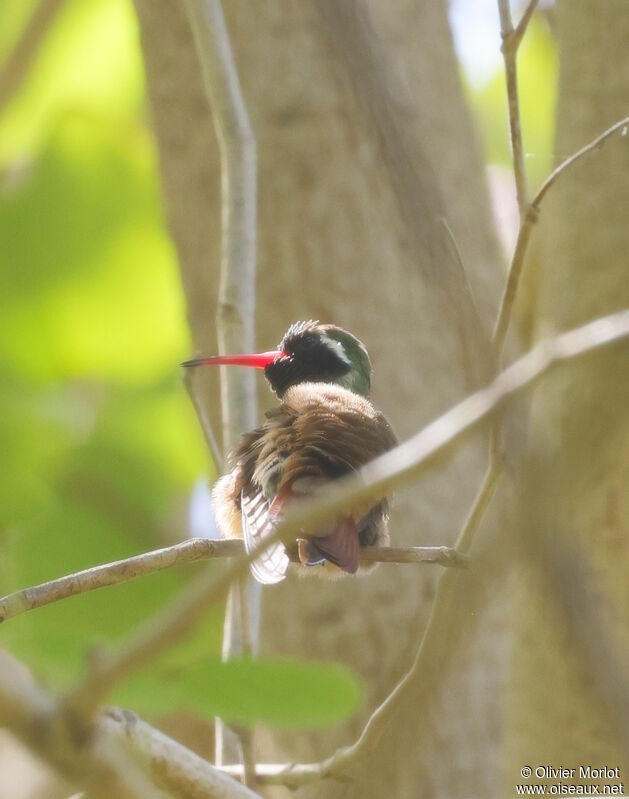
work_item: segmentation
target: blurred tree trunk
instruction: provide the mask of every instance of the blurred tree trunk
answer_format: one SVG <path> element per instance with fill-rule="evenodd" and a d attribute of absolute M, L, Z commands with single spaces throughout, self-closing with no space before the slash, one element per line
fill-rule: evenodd
<path fill-rule="evenodd" d="M 356 26 L 333 16 L 335 3 L 271 2 L 255 4 L 234 0 L 223 3 L 257 140 L 259 163 L 259 260 L 257 331 L 261 348 L 275 345 L 290 322 L 308 317 L 335 322 L 354 331 L 367 343 L 375 368 L 375 399 L 403 438 L 466 393 L 479 375 L 482 341 L 470 352 L 461 346 L 461 318 L 470 310 L 442 217 L 446 214 L 463 255 L 487 330 L 491 326 L 502 276 L 491 224 L 480 156 L 463 97 L 443 2 L 371 3 L 372 25 L 383 47 L 370 47 L 369 30 L 361 3 Z M 376 703 L 382 700 L 409 666 L 431 602 L 436 572 L 431 569 L 382 567 L 370 578 L 323 584 L 315 580 L 290 580 L 266 592 L 262 642 L 264 650 L 345 662 L 357 670 L 366 684 L 364 711 L 343 728 L 307 734 L 258 735 L 258 755 L 261 760 L 312 760 L 331 754 L 336 746 L 352 741 Z M 181 5 L 167 0 L 136 0 L 162 168 L 167 213 L 179 255 L 194 345 L 200 350 L 213 352 L 220 223 L 218 153 L 190 36 Z M 467 702 L 478 673 L 489 684 L 498 684 L 499 655 L 489 634 L 466 659 L 466 670 L 437 697 L 439 710 L 426 719 L 408 711 L 355 785 L 316 785 L 302 795 L 368 797 L 484 793 L 491 785 L 488 769 L 496 749 L 496 696 L 490 697 L 481 714 Z M 392 528 L 397 544 L 452 543 L 481 478 L 485 448 L 477 440 L 420 486 L 398 498 Z M 434 743 L 419 748 L 419 729 Z M 204 375 L 208 396 L 216 375 Z"/>
<path fill-rule="evenodd" d="M 524 497 L 525 514 L 520 536 L 531 536 L 536 529 L 546 545 L 576 554 L 584 569 L 573 575 L 574 586 L 544 584 L 529 574 L 518 595 L 515 624 L 516 638 L 510 681 L 504 780 L 512 791 L 522 765 L 622 765 L 623 750 L 614 715 L 603 701 L 606 691 L 613 688 L 611 674 L 601 687 L 587 666 L 588 648 L 602 631 L 612 645 L 614 656 L 624 667 L 625 713 L 629 670 L 629 538 L 628 534 L 629 504 L 629 373 L 626 348 L 619 347 L 561 372 L 542 385 L 535 396 L 530 430 L 528 476 L 535 495 Z M 555 188 L 542 212 L 540 273 L 535 332 L 537 338 L 628 306 L 627 253 L 629 249 L 629 143 L 620 135 L 583 160 Z M 623 0 L 561 0 L 558 9 L 560 72 L 556 157 L 559 162 L 626 113 L 629 106 L 629 12 Z M 580 617 L 573 629 L 557 601 L 555 590 L 559 590 L 566 610 L 579 595 L 596 620 Z M 595 668 L 610 669 L 604 650 L 594 655 Z"/>

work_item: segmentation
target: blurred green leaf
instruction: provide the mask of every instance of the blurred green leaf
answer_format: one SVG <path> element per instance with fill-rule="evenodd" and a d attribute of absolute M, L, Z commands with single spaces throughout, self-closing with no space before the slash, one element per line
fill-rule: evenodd
<path fill-rule="evenodd" d="M 5 185 L 0 201 L 0 236 L 4 243 L 0 259 L 4 335 L 0 339 L 0 358 L 16 373 L 30 379 L 91 376 L 121 378 L 134 383 L 168 369 L 172 374 L 186 346 L 183 305 L 171 244 L 164 230 L 158 203 L 152 155 L 141 138 L 127 141 L 102 132 L 96 119 L 73 116 L 65 118 L 55 130 L 40 158 L 24 176 Z"/>
<path fill-rule="evenodd" d="M 141 56 L 137 41 L 137 23 L 131 2 L 126 0 L 66 0 L 43 41 L 24 84 L 3 115 L 0 130 L 0 163 L 14 156 L 29 157 L 39 148 L 58 118 L 72 109 L 95 112 L 106 120 L 109 126 L 137 112 L 143 100 L 144 83 Z M 0 48 L 4 59 L 28 16 L 23 0 L 3 0 L 3 16 L 9 20 L 8 32 L 0 39 Z"/>
<path fill-rule="evenodd" d="M 178 364 L 188 349 L 188 335 L 175 255 L 163 217 L 159 193 L 155 145 L 144 115 L 144 80 L 136 20 L 131 0 L 67 0 L 47 33 L 26 80 L 0 116 L 0 450 L 0 594 L 185 538 L 187 496 L 207 457 L 194 413 L 181 382 Z M 91 646 L 110 645 L 164 605 L 195 574 L 213 564 L 194 564 L 74 598 L 22 616 L 0 627 L 0 640 L 56 687 L 66 687 L 83 670 L 86 652 Z M 219 652 L 222 621 L 218 608 L 176 652 L 196 660 Z M 0 5 L 0 59 L 6 58 L 34 4 L 28 0 L 4 0 Z"/>
<path fill-rule="evenodd" d="M 116 701 L 133 707 L 146 714 L 157 715 L 177 709 L 185 709 L 211 717 L 217 714 L 226 721 L 249 724 L 260 722 L 277 727 L 316 727 L 339 722 L 355 711 L 361 700 L 361 689 L 349 670 L 335 663 L 311 662 L 282 658 L 241 659 L 224 663 L 215 656 L 190 667 L 153 666 L 143 674 L 132 678 L 116 694 Z"/>

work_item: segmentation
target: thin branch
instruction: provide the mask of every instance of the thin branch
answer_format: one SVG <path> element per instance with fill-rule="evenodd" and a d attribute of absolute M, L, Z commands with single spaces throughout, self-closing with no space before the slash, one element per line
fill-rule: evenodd
<path fill-rule="evenodd" d="M 248 565 L 275 541 L 288 541 L 314 532 L 327 522 L 363 504 L 387 495 L 395 489 L 417 479 L 443 455 L 457 445 L 510 398 L 533 384 L 552 367 L 629 336 L 629 311 L 621 311 L 541 342 L 497 376 L 489 386 L 469 396 L 405 442 L 346 477 L 327 487 L 325 494 L 296 504 L 285 516 L 271 535 L 246 555 L 232 560 L 229 567 L 219 576 L 203 577 L 192 585 L 176 600 L 130 635 L 117 650 L 93 665 L 92 670 L 68 697 L 68 702 L 84 713 L 94 709 L 119 681 L 170 646 L 186 637 L 201 619 L 209 605 L 223 598 L 232 582 L 247 572 Z"/>
<path fill-rule="evenodd" d="M 190 399 L 193 405 L 203 433 L 205 442 L 212 458 L 214 467 L 218 473 L 222 472 L 224 461 L 208 414 L 198 394 L 194 376 L 196 370 L 185 370 L 183 381 Z"/>
<path fill-rule="evenodd" d="M 529 22 L 539 0 L 531 0 L 517 28 L 513 29 L 510 7 L 510 0 L 498 0 L 502 42 L 502 50 L 505 66 L 506 83 L 509 117 L 509 127 L 518 205 L 521 220 L 524 218 L 528 204 L 527 176 L 524 161 L 517 80 L 517 52 Z"/>
<path fill-rule="evenodd" d="M 584 156 L 604 145 L 606 141 L 618 131 L 622 131 L 629 126 L 629 116 L 611 126 L 590 142 L 560 164 L 543 183 L 533 199 L 521 223 L 516 245 L 502 299 L 493 335 L 493 340 L 495 351 L 499 356 L 503 348 L 510 321 L 516 295 L 533 226 L 537 222 L 541 203 L 547 193 L 560 177 Z"/>
<path fill-rule="evenodd" d="M 0 70 L 0 114 L 19 89 L 29 72 L 37 56 L 40 46 L 54 19 L 63 4 L 63 0 L 40 0 L 27 22 L 21 36 Z"/>
<path fill-rule="evenodd" d="M 215 540 L 196 538 L 171 546 L 103 565 L 97 566 L 32 587 L 17 591 L 0 599 L 0 621 L 4 621 L 27 611 L 47 605 L 75 595 L 124 582 L 186 562 L 219 557 L 231 557 L 242 553 L 243 549 L 242 542 L 235 540 Z"/>
<path fill-rule="evenodd" d="M 234 539 L 214 539 L 195 538 L 158 550 L 152 551 L 114 562 L 97 566 L 12 593 L 0 598 L 0 623 L 23 613 L 76 595 L 122 583 L 188 562 L 218 558 L 240 557 L 245 551 L 243 540 Z M 366 563 L 435 564 L 447 567 L 464 567 L 467 563 L 466 558 L 458 553 L 453 547 L 369 547 L 362 550 L 361 561 Z M 298 559 L 296 553 L 288 553 L 295 563 Z"/>
<path fill-rule="evenodd" d="M 519 47 L 522 39 L 527 29 L 532 16 L 536 9 L 538 4 L 538 0 L 530 0 L 530 1 L 513 33 L 514 46 Z"/>
<path fill-rule="evenodd" d="M 496 440 L 498 435 L 497 429 L 494 425 L 491 433 L 489 458 L 486 472 L 481 485 L 456 542 L 456 550 L 463 555 L 469 552 L 474 537 L 480 525 L 493 496 L 500 477 L 503 472 L 503 460 L 499 453 L 498 445 Z"/>
<path fill-rule="evenodd" d="M 574 153 L 553 170 L 553 171 L 544 182 L 536 194 L 531 204 L 534 212 L 538 212 L 542 200 L 548 191 L 562 174 L 584 156 L 596 149 L 598 149 L 616 132 L 621 131 L 621 135 L 626 135 L 629 127 L 629 115 L 615 123 L 600 134 L 594 139 Z"/>
<path fill-rule="evenodd" d="M 254 344 L 255 277 L 256 267 L 256 144 L 240 84 L 220 0 L 187 0 L 188 11 L 220 150 L 222 197 L 222 244 L 217 319 L 219 353 L 252 351 Z M 224 455 L 232 449 L 241 433 L 255 426 L 257 413 L 256 383 L 253 373 L 247 370 L 227 370 L 221 367 L 221 399 Z M 253 585 L 238 596 L 238 587 L 235 583 L 226 608 L 224 631 L 223 656 L 227 659 L 244 651 L 243 641 L 252 641 L 252 654 L 256 650 L 259 630 L 241 629 L 242 616 L 258 619 L 262 588 Z M 217 763 L 223 762 L 226 756 L 236 760 L 238 746 L 227 743 L 229 735 L 217 719 Z M 254 605 L 252 613 L 246 606 L 247 602 Z"/>

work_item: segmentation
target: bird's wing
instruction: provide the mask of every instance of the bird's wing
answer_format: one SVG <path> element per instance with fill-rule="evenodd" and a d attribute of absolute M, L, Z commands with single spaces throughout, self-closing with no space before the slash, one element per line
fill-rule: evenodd
<path fill-rule="evenodd" d="M 251 552 L 259 543 L 262 539 L 272 531 L 273 527 L 269 510 L 269 502 L 260 490 L 248 496 L 243 489 L 241 493 L 241 511 L 243 536 L 247 553 Z M 289 559 L 282 543 L 278 542 L 270 546 L 257 558 L 250 565 L 251 572 L 257 581 L 265 585 L 278 583 L 285 578 L 289 563 Z"/>

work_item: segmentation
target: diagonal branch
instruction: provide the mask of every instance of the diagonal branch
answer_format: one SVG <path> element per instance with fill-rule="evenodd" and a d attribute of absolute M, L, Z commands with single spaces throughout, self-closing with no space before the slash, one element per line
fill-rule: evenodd
<path fill-rule="evenodd" d="M 57 699 L 37 684 L 26 668 L 6 652 L 0 649 L 0 726 L 7 729 L 78 787 L 85 789 L 93 799 L 109 799 L 112 795 L 124 799 L 166 799 L 134 761 L 119 740 L 105 739 L 96 734 L 84 739 L 63 714 Z"/>
<path fill-rule="evenodd" d="M 99 734 L 124 742 L 138 758 L 140 763 L 158 786 L 169 791 L 169 797 L 193 797 L 197 799 L 260 799 L 259 794 L 227 776 L 223 770 L 217 768 L 178 742 L 147 723 L 133 713 L 117 708 L 107 708 L 100 713 L 97 719 L 96 728 Z"/>
<path fill-rule="evenodd" d="M 210 559 L 235 557 L 243 554 L 245 550 L 243 541 L 238 539 L 213 539 L 196 538 L 167 547 L 138 555 L 122 560 L 97 566 L 15 592 L 0 598 L 0 623 L 23 613 L 79 594 L 122 583 L 188 562 Z M 393 547 L 366 547 L 361 552 L 361 561 L 367 563 L 424 564 L 436 564 L 447 567 L 465 567 L 468 561 L 456 549 L 444 546 L 399 548 Z M 293 561 L 298 561 L 297 553 L 288 553 Z"/>
<path fill-rule="evenodd" d="M 259 796 L 238 783 L 192 752 L 126 710 L 111 708 L 102 711 L 97 717 L 88 737 L 83 737 L 63 713 L 63 709 L 55 697 L 36 682 L 24 666 L 7 653 L 0 650 L 0 725 L 10 730 L 76 786 L 97 799 L 116 797 L 122 799 L 164 799 L 184 796 L 199 799 L 255 799 Z"/>
<path fill-rule="evenodd" d="M 621 311 L 541 342 L 497 376 L 489 386 L 469 396 L 402 444 L 327 488 L 325 495 L 304 501 L 288 512 L 272 534 L 246 555 L 235 559 L 221 575 L 209 579 L 205 576 L 196 582 L 171 605 L 144 624 L 115 651 L 94 665 L 92 670 L 66 699 L 82 714 L 91 713 L 118 682 L 171 645 L 187 636 L 201 619 L 209 605 L 223 598 L 232 582 L 247 572 L 248 565 L 276 540 L 290 541 L 313 532 L 327 522 L 361 505 L 387 495 L 396 488 L 416 480 L 442 456 L 458 444 L 514 395 L 531 386 L 554 365 L 574 359 L 629 336 L 629 311 Z M 441 578 L 453 572 L 449 569 Z"/>

